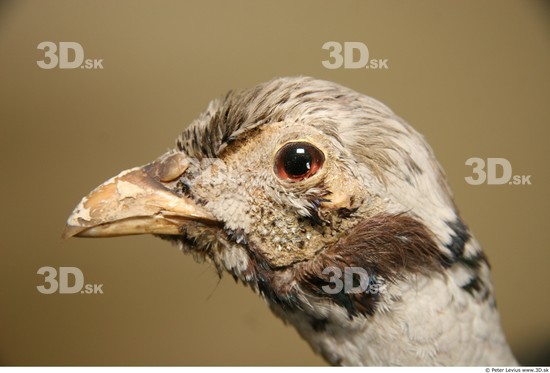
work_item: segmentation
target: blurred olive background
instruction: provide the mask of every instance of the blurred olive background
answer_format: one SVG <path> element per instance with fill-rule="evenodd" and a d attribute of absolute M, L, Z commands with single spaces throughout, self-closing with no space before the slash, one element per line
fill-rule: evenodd
<path fill-rule="evenodd" d="M 548 295 L 549 231 L 548 161 L 550 76 L 549 9 L 543 1 L 284 1 L 265 2 L 247 1 L 17 1 L 0 3 L 0 85 L 1 163 L 0 360 L 1 364 L 226 365 L 324 365 L 292 328 L 272 316 L 262 300 L 228 276 L 219 281 L 209 264 L 198 264 L 166 243 L 148 236 L 96 240 L 59 238 L 67 216 L 83 195 L 121 170 L 151 161 L 172 146 L 177 135 L 215 98 L 228 90 L 245 88 L 278 76 L 307 75 L 334 81 L 380 99 L 425 135 L 448 174 L 459 208 L 490 257 L 503 325 L 515 353 L 523 364 L 549 364 L 550 304 Z M 43 266 L 76 266 L 84 272 L 86 283 L 103 283 L 104 295 L 41 295 L 35 287 L 45 281 L 36 271 Z M 470 157 L 504 157 L 512 163 L 514 174 L 531 175 L 532 186 L 470 186 L 463 180 L 473 172 L 463 164 Z M 42 41 L 73 41 L 82 44 L 86 58 L 103 59 L 104 70 L 42 70 L 35 64 L 45 56 L 36 46 Z M 371 58 L 388 59 L 388 70 L 325 69 L 320 62 L 329 56 L 321 47 L 326 41 L 358 41 L 367 44 Z"/>

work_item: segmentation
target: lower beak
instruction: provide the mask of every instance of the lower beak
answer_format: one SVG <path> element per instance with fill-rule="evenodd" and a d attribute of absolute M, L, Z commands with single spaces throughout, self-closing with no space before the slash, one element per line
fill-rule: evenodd
<path fill-rule="evenodd" d="M 153 234 L 180 235 L 184 226 L 193 222 L 208 224 L 216 223 L 215 219 L 209 212 L 186 197 L 177 194 L 173 191 L 176 181 L 185 171 L 190 163 L 187 157 L 181 153 L 170 152 L 164 155 L 154 162 L 147 165 L 126 170 L 102 184 L 85 197 L 81 201 L 69 217 L 62 238 L 68 238 L 73 236 L 82 237 L 105 237 L 140 234 Z"/>

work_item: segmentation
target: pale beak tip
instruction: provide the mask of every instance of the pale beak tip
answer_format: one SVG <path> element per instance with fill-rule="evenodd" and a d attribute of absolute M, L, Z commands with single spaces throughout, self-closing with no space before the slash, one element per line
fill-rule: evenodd
<path fill-rule="evenodd" d="M 64 240 L 73 237 L 78 236 L 80 232 L 81 232 L 87 228 L 84 227 L 74 226 L 67 224 L 65 227 L 61 237 Z"/>

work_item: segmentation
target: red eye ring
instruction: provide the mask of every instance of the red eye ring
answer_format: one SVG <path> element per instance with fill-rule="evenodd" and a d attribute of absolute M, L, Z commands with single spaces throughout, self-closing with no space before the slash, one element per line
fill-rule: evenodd
<path fill-rule="evenodd" d="M 308 178 L 316 174 L 323 165 L 325 158 L 323 153 L 315 146 L 307 142 L 290 142 L 281 147 L 278 151 L 275 156 L 274 170 L 276 175 L 282 179 L 293 181 L 300 181 Z"/>

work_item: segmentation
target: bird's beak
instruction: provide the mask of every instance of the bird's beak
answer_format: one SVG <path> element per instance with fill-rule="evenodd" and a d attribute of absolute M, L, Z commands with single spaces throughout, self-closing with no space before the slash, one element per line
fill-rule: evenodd
<path fill-rule="evenodd" d="M 102 184 L 81 200 L 68 219 L 66 227 L 63 233 L 63 238 L 68 238 L 73 236 L 84 237 L 105 237 L 141 234 L 155 234 L 176 235 L 181 234 L 182 227 L 191 222 L 201 222 L 207 224 L 216 223 L 215 218 L 207 211 L 186 197 L 175 193 L 173 188 L 177 180 L 190 165 L 190 161 L 184 154 L 176 152 L 169 152 L 150 164 L 124 171 Z"/>

